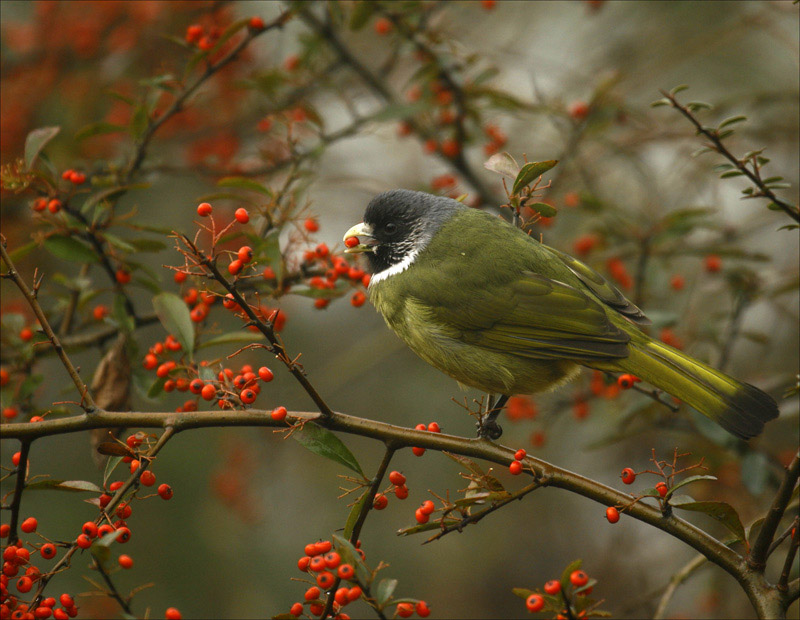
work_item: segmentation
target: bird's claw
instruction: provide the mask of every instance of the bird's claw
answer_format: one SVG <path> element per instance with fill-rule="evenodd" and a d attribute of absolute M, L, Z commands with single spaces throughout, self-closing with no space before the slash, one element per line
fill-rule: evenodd
<path fill-rule="evenodd" d="M 477 424 L 478 430 L 478 436 L 481 438 L 487 438 L 491 440 L 496 440 L 500 438 L 503 432 L 502 427 L 497 423 L 496 419 L 488 419 L 484 422 L 480 422 Z"/>

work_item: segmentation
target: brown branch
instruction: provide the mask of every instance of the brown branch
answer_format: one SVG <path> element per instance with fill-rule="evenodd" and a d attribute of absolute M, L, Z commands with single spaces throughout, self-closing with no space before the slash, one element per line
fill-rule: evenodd
<path fill-rule="evenodd" d="M 13 498 L 9 507 L 10 513 L 10 523 L 9 544 L 15 544 L 19 538 L 17 530 L 21 505 L 22 494 L 24 490 L 27 475 L 28 457 L 31 443 L 28 439 L 21 442 L 20 455 L 20 459 L 16 469 L 16 478 Z"/>
<path fill-rule="evenodd" d="M 763 572 L 766 566 L 767 552 L 789 502 L 800 473 L 800 451 L 798 451 L 790 464 L 786 469 L 785 475 L 778 490 L 749 556 L 747 560 L 748 566 L 757 572 Z"/>
<path fill-rule="evenodd" d="M 20 290 L 35 314 L 43 330 L 52 344 L 63 365 L 67 371 L 81 396 L 80 406 L 87 412 L 95 411 L 96 406 L 87 386 L 82 381 L 77 371 L 68 357 L 57 336 L 50 325 L 35 295 L 28 287 L 17 271 L 7 252 L 5 237 L 0 236 L 0 254 L 8 269 L 7 276 L 11 278 Z"/>
<path fill-rule="evenodd" d="M 791 544 L 786 556 L 779 580 L 777 586 L 778 589 L 784 591 L 784 592 L 788 590 L 788 579 L 791 572 L 795 557 L 797 554 L 800 543 L 800 532 L 797 531 L 798 523 L 798 519 L 795 517 L 794 524 L 794 530 L 795 534 L 792 539 Z"/>
<path fill-rule="evenodd" d="M 112 580 L 100 561 L 95 556 L 93 568 L 97 570 L 101 575 L 106 584 L 108 590 L 106 594 L 117 601 L 127 615 L 133 617 L 133 612 L 130 606 L 130 601 L 123 598 L 120 594 Z"/>
<path fill-rule="evenodd" d="M 677 588 L 699 569 L 704 566 L 708 559 L 702 555 L 696 556 L 671 577 L 669 583 L 660 599 L 653 617 L 654 620 L 658 620 L 664 618 L 665 611 Z"/>
<path fill-rule="evenodd" d="M 791 218 L 800 223 L 800 208 L 784 201 L 777 197 L 772 190 L 763 181 L 758 173 L 758 166 L 754 162 L 752 171 L 747 167 L 746 162 L 737 158 L 725 147 L 716 130 L 711 130 L 703 126 L 692 113 L 689 109 L 678 102 L 674 95 L 661 89 L 661 94 L 669 101 L 671 106 L 676 109 L 694 125 L 698 134 L 703 135 L 712 143 L 713 149 L 730 161 L 736 169 L 748 178 L 760 191 L 759 195 L 769 199 Z"/>

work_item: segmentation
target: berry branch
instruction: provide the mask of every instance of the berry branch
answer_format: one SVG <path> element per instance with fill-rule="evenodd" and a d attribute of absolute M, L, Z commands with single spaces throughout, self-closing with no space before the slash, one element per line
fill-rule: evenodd
<path fill-rule="evenodd" d="M 737 171 L 747 177 L 760 191 L 747 194 L 749 198 L 763 197 L 767 198 L 782 211 L 795 221 L 800 223 L 800 208 L 785 201 L 776 196 L 773 190 L 766 181 L 761 178 L 759 158 L 757 153 L 741 159 L 734 156 L 722 142 L 728 130 L 721 132 L 717 129 L 710 129 L 701 124 L 689 108 L 679 103 L 675 96 L 676 89 L 670 92 L 660 90 L 669 105 L 677 110 L 694 125 L 697 133 L 708 139 L 710 143 L 705 147 L 720 154 L 730 161 Z"/>

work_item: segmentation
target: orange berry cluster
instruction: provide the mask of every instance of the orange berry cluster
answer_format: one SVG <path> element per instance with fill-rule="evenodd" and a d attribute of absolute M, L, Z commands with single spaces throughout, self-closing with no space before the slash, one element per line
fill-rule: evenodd
<path fill-rule="evenodd" d="M 335 289 L 337 281 L 341 278 L 346 279 L 357 289 L 351 296 L 351 306 L 360 307 L 366 302 L 366 294 L 357 287 L 368 287 L 371 276 L 361 269 L 351 264 L 342 256 L 332 255 L 326 243 L 320 243 L 312 250 L 306 251 L 304 255 L 305 268 L 317 266 L 325 269 L 324 277 L 314 276 L 309 279 L 308 284 L 311 288 L 322 291 Z M 324 297 L 317 297 L 314 302 L 314 307 L 318 309 L 326 308 L 332 299 Z M 305 228 L 310 231 L 308 219 Z M 313 220 L 315 226 L 317 221 Z"/>
<path fill-rule="evenodd" d="M 437 422 L 432 422 L 427 425 L 423 423 L 418 424 L 415 426 L 415 430 L 433 432 L 438 433 L 442 432 L 440 427 Z M 417 447 L 412 447 L 412 453 L 416 456 L 420 457 L 425 454 L 425 449 Z"/>
<path fill-rule="evenodd" d="M 565 620 L 569 618 L 586 618 L 588 614 L 586 608 L 585 597 L 592 592 L 593 584 L 585 571 L 579 569 L 570 572 L 568 578 L 562 581 L 555 579 L 547 581 L 541 590 L 528 595 L 525 602 L 528 612 L 535 613 L 544 611 L 555 612 L 557 620 Z M 565 606 L 570 606 L 568 610 Z"/>
<path fill-rule="evenodd" d="M 518 449 L 513 456 L 515 460 L 510 463 L 509 468 L 509 472 L 513 475 L 519 475 L 523 470 L 523 466 L 522 461 L 526 458 L 527 454 L 524 449 Z"/>
<path fill-rule="evenodd" d="M 297 565 L 299 570 L 313 576 L 317 585 L 309 588 L 304 595 L 304 603 L 297 602 L 292 605 L 290 613 L 295 616 L 300 616 L 303 612 L 304 605 L 309 605 L 309 613 L 313 616 L 321 616 L 325 606 L 324 593 L 332 587 L 336 581 L 337 575 L 340 580 L 355 582 L 355 570 L 351 564 L 343 563 L 340 554 L 334 549 L 332 542 L 326 540 L 307 544 L 304 549 L 304 555 L 298 561 Z M 334 618 L 341 620 L 348 620 L 349 616 L 341 612 L 341 608 L 362 597 L 362 589 L 356 582 L 350 587 L 340 587 L 334 594 L 334 602 L 333 606 Z M 363 561 L 365 556 L 358 541 L 355 546 Z"/>

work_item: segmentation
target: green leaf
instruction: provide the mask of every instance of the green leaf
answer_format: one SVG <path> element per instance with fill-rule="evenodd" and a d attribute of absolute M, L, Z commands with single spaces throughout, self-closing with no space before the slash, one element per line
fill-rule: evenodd
<path fill-rule="evenodd" d="M 694 111 L 702 109 L 712 109 L 712 105 L 705 102 L 697 101 L 695 102 L 691 102 L 686 104 L 686 108 L 690 110 L 690 111 Z"/>
<path fill-rule="evenodd" d="M 672 496 L 676 490 L 684 486 L 696 481 L 701 480 L 711 480 L 715 481 L 718 479 L 712 475 L 695 475 L 687 478 L 674 485 L 669 491 L 666 497 Z"/>
<path fill-rule="evenodd" d="M 43 149 L 60 131 L 60 127 L 56 126 L 37 128 L 27 135 L 24 148 L 24 160 L 26 170 L 30 171 Z"/>
<path fill-rule="evenodd" d="M 57 258 L 64 260 L 82 263 L 98 263 L 98 258 L 94 251 L 84 244 L 73 237 L 57 236 L 51 236 L 44 240 L 44 247 Z"/>
<path fill-rule="evenodd" d="M 379 608 L 383 608 L 390 599 L 398 583 L 398 579 L 383 579 L 377 584 L 375 596 L 376 602 Z"/>
<path fill-rule="evenodd" d="M 129 130 L 133 137 L 137 139 L 142 136 L 148 124 L 149 120 L 146 109 L 143 105 L 139 105 L 134 111 Z"/>
<path fill-rule="evenodd" d="M 534 210 L 544 217 L 548 217 L 549 218 L 557 216 L 557 210 L 549 204 L 540 202 L 536 202 L 534 203 L 526 203 L 525 206 Z"/>
<path fill-rule="evenodd" d="M 206 341 L 199 343 L 196 347 L 197 350 L 218 345 L 236 343 L 236 344 L 245 343 L 251 343 L 263 339 L 264 335 L 260 333 L 248 332 L 240 332 L 231 332 L 214 337 Z"/>
<path fill-rule="evenodd" d="M 345 538 L 350 539 L 354 530 L 356 523 L 365 503 L 370 498 L 370 494 L 368 490 L 365 491 L 352 507 L 349 514 L 344 527 L 343 534 Z"/>
<path fill-rule="evenodd" d="M 104 472 L 103 481 L 103 486 L 105 487 L 109 478 L 120 462 L 122 462 L 123 457 L 119 456 L 113 456 L 107 460 Z"/>
<path fill-rule="evenodd" d="M 746 530 L 747 538 L 746 538 L 748 550 L 754 544 L 757 537 L 762 527 L 766 517 L 761 517 L 753 522 Z"/>
<path fill-rule="evenodd" d="M 180 342 L 184 350 L 190 357 L 193 355 L 195 334 L 188 307 L 180 297 L 172 293 L 164 292 L 153 297 L 153 305 L 156 313 L 164 328 Z"/>
<path fill-rule="evenodd" d="M 307 449 L 312 452 L 341 464 L 364 477 L 362 469 L 354 456 L 342 441 L 330 431 L 312 422 L 307 422 L 303 427 L 293 433 L 292 437 Z"/>
<path fill-rule="evenodd" d="M 133 239 L 128 242 L 139 252 L 158 252 L 167 248 L 166 244 L 160 241 L 152 239 Z"/>
<path fill-rule="evenodd" d="M 522 166 L 515 180 L 511 194 L 516 194 L 524 187 L 555 166 L 559 160 L 548 160 L 541 162 L 530 162 Z"/>
<path fill-rule="evenodd" d="M 721 122 L 717 129 L 721 129 L 727 126 L 737 123 L 742 122 L 747 120 L 747 117 L 743 115 L 738 115 L 736 116 L 730 117 Z"/>
<path fill-rule="evenodd" d="M 738 176 L 742 176 L 744 173 L 738 170 L 731 170 L 721 174 L 720 177 L 722 179 L 734 177 Z"/>
<path fill-rule="evenodd" d="M 217 185 L 221 187 L 234 187 L 260 193 L 267 196 L 272 196 L 272 191 L 261 184 L 248 178 L 237 176 L 231 176 L 229 177 L 224 177 L 217 182 Z"/>
<path fill-rule="evenodd" d="M 673 96 L 685 90 L 689 90 L 689 86 L 686 84 L 682 84 L 677 86 L 670 90 L 670 94 Z"/>
<path fill-rule="evenodd" d="M 20 401 L 24 401 L 41 385 L 44 380 L 44 376 L 40 374 L 33 374 L 25 378 L 25 379 L 20 386 L 16 395 L 15 400 Z"/>
<path fill-rule="evenodd" d="M 160 396 L 164 393 L 163 389 L 167 379 L 166 377 L 160 377 L 155 380 L 149 389 L 147 393 L 147 398 L 154 399 Z"/>
<path fill-rule="evenodd" d="M 103 121 L 99 121 L 88 125 L 79 130 L 75 135 L 74 139 L 77 141 L 81 141 L 93 136 L 106 134 L 123 132 L 127 130 L 127 127 Z"/>
<path fill-rule="evenodd" d="M 26 491 L 31 490 L 56 490 L 72 492 L 82 492 L 103 493 L 102 489 L 92 482 L 79 480 L 62 480 L 47 479 L 36 481 L 26 485 Z"/>
<path fill-rule="evenodd" d="M 81 208 L 81 213 L 88 213 L 89 210 L 96 205 L 102 203 L 103 201 L 110 200 L 118 196 L 123 194 L 132 189 L 141 189 L 150 187 L 150 183 L 139 183 L 129 185 L 112 187 L 96 193 L 88 197 Z"/>
<path fill-rule="evenodd" d="M 371 585 L 372 577 L 371 573 L 367 568 L 362 560 L 360 555 L 351 542 L 334 533 L 332 537 L 335 548 L 340 555 L 343 563 L 349 564 L 354 568 L 357 579 L 359 583 L 368 587 Z"/>
<path fill-rule="evenodd" d="M 672 104 L 670 100 L 666 98 L 661 98 L 650 103 L 650 106 L 653 107 L 671 106 Z"/>
<path fill-rule="evenodd" d="M 122 239 L 114 235 L 108 233 L 104 233 L 104 237 L 109 244 L 125 252 L 130 253 L 135 253 L 136 249 L 133 245 Z"/>
<path fill-rule="evenodd" d="M 516 179 L 520 171 L 520 167 L 511 155 L 507 152 L 502 152 L 494 155 L 484 162 L 484 167 L 489 170 L 508 177 L 512 179 Z"/>
<path fill-rule="evenodd" d="M 704 513 L 718 521 L 737 537 L 737 540 L 746 540 L 744 529 L 738 514 L 733 507 L 724 502 L 714 501 L 680 502 L 673 501 L 671 505 L 681 509 Z"/>
<path fill-rule="evenodd" d="M 529 589 L 523 588 L 513 588 L 512 591 L 513 594 L 523 599 L 527 599 L 531 595 L 535 593 L 535 591 Z"/>

